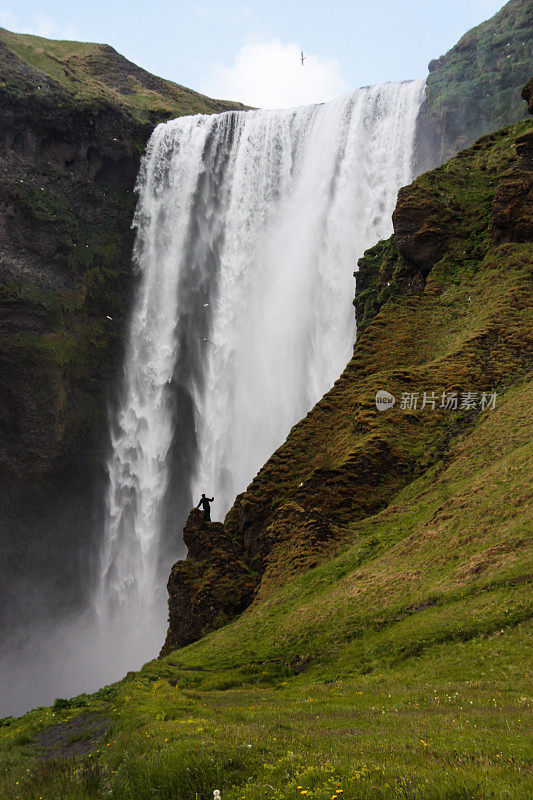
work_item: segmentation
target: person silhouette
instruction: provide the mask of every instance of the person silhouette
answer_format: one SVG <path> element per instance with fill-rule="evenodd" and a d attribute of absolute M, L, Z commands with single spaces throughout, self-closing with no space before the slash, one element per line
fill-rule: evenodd
<path fill-rule="evenodd" d="M 206 497 L 205 493 L 202 493 L 201 498 L 196 508 L 198 508 L 202 505 L 204 517 L 204 521 L 211 521 L 210 512 L 210 503 L 214 501 L 214 497 L 210 498 Z"/>

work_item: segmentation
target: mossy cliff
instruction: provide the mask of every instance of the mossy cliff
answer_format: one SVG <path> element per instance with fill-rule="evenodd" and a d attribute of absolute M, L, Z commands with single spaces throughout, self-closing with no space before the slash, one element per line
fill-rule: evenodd
<path fill-rule="evenodd" d="M 520 121 L 524 116 L 524 107 L 520 100 L 520 89 L 530 77 L 533 60 L 533 0 L 510 0 L 495 16 L 467 32 L 449 52 L 429 64 L 429 74 L 426 84 L 426 96 L 418 118 L 416 141 L 416 173 L 419 174 L 442 163 L 483 135 L 503 126 Z"/>
<path fill-rule="evenodd" d="M 55 600 L 64 610 L 66 593 L 83 591 L 87 557 L 93 546 L 102 500 L 107 425 L 106 404 L 119 369 L 125 321 L 132 289 L 131 255 L 133 236 L 130 226 L 135 203 L 134 188 L 140 157 L 154 124 L 167 118 L 197 112 L 212 113 L 243 106 L 214 100 L 148 74 L 105 45 L 58 42 L 0 31 L 0 527 L 2 531 L 2 572 L 9 576 L 2 612 L 17 605 L 18 597 L 10 597 L 9 585 L 24 586 L 25 614 L 37 613 L 48 574 L 53 575 Z M 32 599 L 34 571 L 39 570 L 39 589 Z"/>
<path fill-rule="evenodd" d="M 224 559 L 216 552 L 190 551 L 187 562 L 174 566 L 173 575 L 187 573 L 190 579 L 178 589 L 170 579 L 170 625 L 163 653 L 198 636 L 199 627 L 189 626 L 199 610 L 202 632 L 214 627 L 248 601 L 257 612 L 275 591 L 356 538 L 359 527 L 379 514 L 394 513 L 397 495 L 418 480 L 451 468 L 476 432 L 496 410 L 483 407 L 494 392 L 499 404 L 513 387 L 521 387 L 531 367 L 528 307 L 533 232 L 532 185 L 533 134 L 530 121 L 488 135 L 444 165 L 422 176 L 400 191 L 394 217 L 394 236 L 370 249 L 359 262 L 355 305 L 359 331 L 353 357 L 331 390 L 293 430 L 230 510 L 224 522 Z M 379 412 L 374 400 L 381 389 L 396 397 L 394 408 Z M 220 590 L 208 609 L 205 604 L 206 579 Z M 235 585 L 227 581 L 228 563 L 248 579 Z M 443 407 L 442 393 L 457 393 L 457 406 Z M 477 546 L 483 548 L 483 531 L 476 531 Z M 475 393 L 473 405 L 467 404 L 468 392 Z M 457 514 L 442 508 L 438 515 Z M 522 500 L 513 510 L 520 516 Z M 220 524 L 216 534 L 222 543 Z"/>

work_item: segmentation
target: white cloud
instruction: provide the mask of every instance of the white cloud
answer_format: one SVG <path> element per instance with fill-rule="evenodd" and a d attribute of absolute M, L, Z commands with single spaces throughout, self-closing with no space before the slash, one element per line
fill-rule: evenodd
<path fill-rule="evenodd" d="M 240 101 L 248 105 L 264 108 L 285 108 L 327 101 L 348 91 L 348 87 L 341 75 L 340 66 L 336 58 L 330 56 L 306 55 L 303 67 L 300 58 L 300 46 L 294 43 L 285 44 L 275 38 L 263 43 L 249 43 L 242 46 L 235 58 L 232 66 L 214 66 L 205 93 L 215 97 Z"/>

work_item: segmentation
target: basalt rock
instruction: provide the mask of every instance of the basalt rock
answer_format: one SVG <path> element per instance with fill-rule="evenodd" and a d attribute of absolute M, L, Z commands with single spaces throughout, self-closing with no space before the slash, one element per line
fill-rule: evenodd
<path fill-rule="evenodd" d="M 416 183 L 400 189 L 396 208 L 393 214 L 394 244 L 407 261 L 414 265 L 417 272 L 426 275 L 448 249 L 451 241 L 460 232 L 460 210 L 451 198 L 445 199 L 434 191 L 431 186 Z"/>
<path fill-rule="evenodd" d="M 495 242 L 527 242 L 533 240 L 533 127 L 516 139 L 515 146 L 518 159 L 504 174 L 499 182 L 492 206 L 492 218 L 491 233 Z M 533 115 L 533 77 L 524 88 L 521 95 L 528 103 L 528 112 Z"/>
<path fill-rule="evenodd" d="M 492 232 L 495 242 L 527 242 L 533 240 L 533 128 L 516 139 L 516 148 L 519 159 L 504 175 L 499 183 L 492 207 Z"/>
<path fill-rule="evenodd" d="M 522 91 L 522 97 L 528 104 L 528 112 L 533 115 L 533 77 L 531 77 Z"/>

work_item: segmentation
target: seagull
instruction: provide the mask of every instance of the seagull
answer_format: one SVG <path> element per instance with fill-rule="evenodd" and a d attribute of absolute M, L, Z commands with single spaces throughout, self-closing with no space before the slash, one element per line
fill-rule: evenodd
<path fill-rule="evenodd" d="M 209 303 L 204 303 L 203 306 L 205 308 L 209 306 Z"/>
<path fill-rule="evenodd" d="M 214 343 L 205 337 L 199 336 L 198 335 L 195 337 L 201 340 L 205 343 L 207 343 L 214 344 Z"/>
<path fill-rule="evenodd" d="M 300 56 L 301 60 L 302 67 L 304 65 L 304 61 L 306 57 L 304 54 L 303 49 Z"/>

